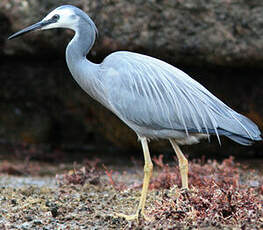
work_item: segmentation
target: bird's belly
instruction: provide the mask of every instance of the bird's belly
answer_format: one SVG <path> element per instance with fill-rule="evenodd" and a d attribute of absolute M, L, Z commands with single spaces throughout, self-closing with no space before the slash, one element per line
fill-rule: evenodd
<path fill-rule="evenodd" d="M 178 144 L 185 145 L 189 145 L 199 143 L 199 140 L 204 138 L 208 138 L 208 134 L 196 133 L 192 133 L 186 134 L 186 131 L 167 129 L 161 129 L 159 130 L 151 129 L 133 124 L 129 123 L 128 126 L 135 131 L 138 136 L 141 137 L 145 137 L 151 139 L 174 139 Z M 128 123 L 124 121 L 126 124 Z"/>

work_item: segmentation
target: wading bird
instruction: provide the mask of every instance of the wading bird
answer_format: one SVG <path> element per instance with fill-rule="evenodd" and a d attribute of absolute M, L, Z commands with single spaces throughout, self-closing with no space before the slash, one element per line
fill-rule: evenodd
<path fill-rule="evenodd" d="M 135 215 L 117 214 L 129 220 L 136 219 L 139 215 L 146 216 L 144 211 L 147 192 L 153 166 L 149 152 L 147 140 L 153 138 L 169 140 L 178 158 L 183 188 L 188 189 L 188 162 L 181 151 L 178 145 L 198 143 L 201 138 L 207 138 L 211 135 L 216 135 L 220 143 L 219 135 L 223 135 L 242 145 L 249 145 L 256 141 L 262 140 L 257 126 L 247 118 L 234 111 L 213 95 L 199 83 L 177 68 L 165 62 L 152 57 L 136 53 L 124 51 L 115 52 L 106 57 L 101 64 L 95 64 L 87 60 L 86 56 L 94 44 L 97 32 L 97 28 L 89 16 L 79 8 L 68 5 L 64 5 L 57 8 L 51 12 L 42 20 L 8 37 L 11 39 L 33 30 L 44 30 L 56 28 L 65 28 L 75 31 L 75 35 L 66 48 L 66 62 L 73 77 L 84 91 L 114 113 L 136 133 L 142 145 L 145 161 L 143 186 L 139 204 Z"/>

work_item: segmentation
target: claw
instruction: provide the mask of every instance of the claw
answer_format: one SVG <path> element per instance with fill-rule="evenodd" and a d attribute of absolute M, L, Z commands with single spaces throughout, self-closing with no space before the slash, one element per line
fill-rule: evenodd
<path fill-rule="evenodd" d="M 187 187 L 182 187 L 180 190 L 180 192 L 185 193 L 190 192 L 190 189 Z"/>
<path fill-rule="evenodd" d="M 119 217 L 126 219 L 127 221 L 131 221 L 136 220 L 138 221 L 139 215 L 137 214 L 132 215 L 128 215 L 120 213 L 115 213 L 116 216 Z"/>

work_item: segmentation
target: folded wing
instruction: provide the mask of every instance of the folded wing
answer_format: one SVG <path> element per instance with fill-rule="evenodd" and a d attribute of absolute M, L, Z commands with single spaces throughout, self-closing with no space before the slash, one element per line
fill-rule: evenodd
<path fill-rule="evenodd" d="M 183 130 L 187 133 L 197 133 L 216 134 L 220 143 L 219 135 L 224 135 L 241 144 L 247 145 L 256 140 L 261 140 L 259 129 L 252 121 L 228 107 L 200 84 L 191 78 L 184 72 L 160 60 L 144 55 L 128 52 L 115 52 L 109 56 L 103 61 L 102 66 L 105 70 L 106 92 L 113 111 L 122 119 L 129 122 L 148 129 L 160 130 L 164 129 Z"/>

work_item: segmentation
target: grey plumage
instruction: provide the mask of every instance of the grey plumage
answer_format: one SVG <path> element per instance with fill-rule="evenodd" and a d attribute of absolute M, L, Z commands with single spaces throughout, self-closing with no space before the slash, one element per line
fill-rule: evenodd
<path fill-rule="evenodd" d="M 197 142 L 200 137 L 206 136 L 197 133 L 207 134 L 208 138 L 210 134 L 216 134 L 220 143 L 219 135 L 224 135 L 241 144 L 248 145 L 254 141 L 261 140 L 260 132 L 255 124 L 245 117 L 237 113 L 223 103 L 197 82 L 180 70 L 160 60 L 145 55 L 124 51 L 110 54 L 99 66 L 84 59 L 86 63 L 80 66 L 76 63 L 75 67 L 70 67 L 72 74 L 82 88 L 89 94 L 100 102 L 114 113 L 121 119 L 140 136 L 144 136 L 148 138 L 175 138 L 179 143 L 190 144 Z M 67 50 L 67 62 L 69 66 L 76 61 L 74 51 L 69 52 L 69 47 L 76 45 L 83 51 L 87 47 L 91 48 L 95 40 L 95 36 L 97 32 L 95 25 L 91 23 L 92 27 L 88 28 L 80 25 L 78 41 L 73 39 Z M 84 70 L 78 75 L 80 69 Z M 82 76 L 86 76 L 84 80 Z"/>
<path fill-rule="evenodd" d="M 117 52 L 112 54 L 103 61 L 102 68 L 111 69 L 110 74 L 104 74 L 106 82 L 108 99 L 112 106 L 112 110 L 133 129 L 137 132 L 139 136 L 144 136 L 152 138 L 174 138 L 179 140 L 198 133 L 224 135 L 241 144 L 248 144 L 255 140 L 260 140 L 260 132 L 255 124 L 245 117 L 235 112 L 214 96 L 200 84 L 178 69 L 162 61 L 143 55 L 127 52 Z"/>

